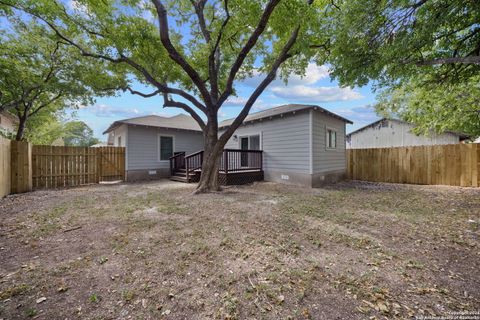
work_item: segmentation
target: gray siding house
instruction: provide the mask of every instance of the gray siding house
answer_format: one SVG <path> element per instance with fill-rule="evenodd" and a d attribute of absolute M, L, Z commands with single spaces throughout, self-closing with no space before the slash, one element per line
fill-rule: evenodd
<path fill-rule="evenodd" d="M 126 147 L 126 176 L 128 181 L 165 178 L 170 176 L 170 163 L 169 159 L 175 152 L 182 151 L 188 154 L 203 150 L 203 135 L 197 123 L 189 116 L 182 114 L 171 117 L 163 117 L 154 115 L 115 121 L 104 133 L 108 133 L 108 145 Z"/>
<path fill-rule="evenodd" d="M 469 138 L 467 135 L 454 132 L 447 132 L 440 134 L 432 133 L 429 135 L 417 135 L 412 130 L 416 127 L 412 124 L 398 119 L 388 119 L 382 118 L 347 135 L 347 148 L 351 149 L 366 148 L 377 148 L 426 145 L 456 144 Z"/>
<path fill-rule="evenodd" d="M 345 127 L 350 121 L 318 106 L 308 105 L 285 105 L 249 115 L 226 144 L 225 149 L 240 150 L 262 150 L 263 180 L 316 187 L 324 183 L 342 179 L 346 173 Z M 108 141 L 110 145 L 126 147 L 126 159 L 127 180 L 136 180 L 166 177 L 171 175 L 169 158 L 177 152 L 183 152 L 187 155 L 203 150 L 203 135 L 198 125 L 190 116 L 178 115 L 170 118 L 155 116 L 150 116 L 116 121 L 104 132 L 109 134 Z M 219 125 L 221 135 L 234 119 L 222 121 Z M 248 169 L 248 157 L 240 159 Z"/>

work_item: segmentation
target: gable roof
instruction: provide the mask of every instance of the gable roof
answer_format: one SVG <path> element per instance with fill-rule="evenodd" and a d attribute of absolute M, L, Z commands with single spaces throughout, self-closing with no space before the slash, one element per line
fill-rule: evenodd
<path fill-rule="evenodd" d="M 251 114 L 247 116 L 243 122 L 243 124 L 257 120 L 269 118 L 273 117 L 305 110 L 317 110 L 326 114 L 329 116 L 339 119 L 347 123 L 352 124 L 353 122 L 347 119 L 316 105 L 292 104 L 288 104 L 256 112 Z M 227 127 L 233 123 L 234 118 L 223 121 L 219 123 L 219 128 Z"/>
<path fill-rule="evenodd" d="M 171 117 L 166 117 L 154 115 L 145 116 L 139 117 L 120 120 L 114 122 L 102 133 L 104 134 L 109 132 L 123 124 L 144 126 L 164 128 L 185 130 L 196 131 L 201 131 L 201 129 L 197 122 L 190 116 L 183 114 L 179 114 Z"/>
<path fill-rule="evenodd" d="M 416 126 L 414 124 L 400 119 L 392 118 L 390 119 L 386 118 L 382 118 L 380 119 L 360 128 L 347 134 L 346 137 L 349 137 L 354 134 L 358 133 L 368 128 L 373 127 L 382 122 L 387 121 L 392 121 L 400 123 L 407 124 L 414 126 Z M 466 134 L 458 132 L 452 131 L 445 131 L 442 133 L 448 133 L 453 134 L 459 136 L 460 140 L 463 140 L 470 139 L 470 136 Z"/>

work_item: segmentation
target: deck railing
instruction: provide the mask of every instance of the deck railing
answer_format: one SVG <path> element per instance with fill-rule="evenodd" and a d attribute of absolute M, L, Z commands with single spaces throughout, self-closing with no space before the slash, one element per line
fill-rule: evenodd
<path fill-rule="evenodd" d="M 223 153 L 219 161 L 219 171 L 226 174 L 230 173 L 250 171 L 263 171 L 263 151 L 261 150 L 224 149 Z M 202 168 L 203 163 L 204 151 L 200 151 L 185 156 L 185 152 L 179 152 L 170 158 L 170 165 L 171 175 L 180 170 L 185 170 L 187 181 L 198 170 Z"/>
<path fill-rule="evenodd" d="M 170 167 L 171 175 L 175 175 L 173 174 L 180 169 L 186 168 L 185 167 L 185 152 L 176 152 L 173 156 L 169 158 L 170 163 Z"/>
<path fill-rule="evenodd" d="M 263 170 L 263 150 L 253 150 L 231 149 L 224 149 L 222 157 L 220 160 L 219 170 L 227 174 L 229 173 L 247 171 L 259 171 Z"/>
<path fill-rule="evenodd" d="M 196 170 L 201 169 L 203 162 L 203 155 L 204 151 L 199 151 L 197 152 L 189 155 L 185 157 L 185 161 L 186 177 L 188 181 L 189 179 L 191 174 Z"/>

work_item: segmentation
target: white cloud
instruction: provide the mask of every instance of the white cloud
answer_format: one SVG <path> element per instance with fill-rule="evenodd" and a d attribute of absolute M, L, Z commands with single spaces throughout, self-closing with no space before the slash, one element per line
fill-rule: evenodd
<path fill-rule="evenodd" d="M 354 107 L 347 109 L 338 109 L 334 111 L 336 113 L 347 118 L 348 119 L 354 122 L 354 125 L 347 131 L 351 131 L 371 123 L 379 119 L 380 117 L 376 113 L 373 107 L 369 105 L 364 106 Z"/>
<path fill-rule="evenodd" d="M 135 117 L 146 115 L 146 113 L 141 111 L 136 108 L 126 108 L 116 107 L 104 104 L 95 104 L 97 105 L 90 106 L 82 109 L 88 110 L 96 116 L 99 117 L 120 117 L 124 118 Z"/>
<path fill-rule="evenodd" d="M 320 80 L 324 79 L 329 77 L 329 68 L 323 65 L 319 66 L 313 63 L 309 63 L 305 71 L 305 76 L 297 75 L 293 74 L 289 76 L 288 81 L 288 85 L 298 85 L 302 84 L 307 85 L 313 84 Z M 263 79 L 265 75 L 255 70 L 252 77 L 243 80 L 243 84 L 252 87 L 257 87 Z M 280 79 L 276 79 L 270 84 L 273 86 L 277 86 L 284 85 L 284 81 Z"/>
<path fill-rule="evenodd" d="M 320 102 L 347 101 L 360 99 L 364 98 L 360 93 L 350 88 L 331 87 L 298 85 L 290 86 L 274 86 L 269 89 L 275 96 L 294 102 L 311 102 L 313 103 Z"/>
<path fill-rule="evenodd" d="M 231 96 L 225 101 L 224 106 L 228 107 L 229 106 L 243 106 L 247 102 L 247 98 L 243 97 L 239 97 Z"/>

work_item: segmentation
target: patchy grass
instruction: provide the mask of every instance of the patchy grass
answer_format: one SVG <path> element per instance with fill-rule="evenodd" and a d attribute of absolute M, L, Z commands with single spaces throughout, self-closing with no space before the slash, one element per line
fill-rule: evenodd
<path fill-rule="evenodd" d="M 409 186 L 348 182 L 320 189 L 308 189 L 268 183 L 226 188 L 222 193 L 192 196 L 193 185 L 163 182 L 84 187 L 75 189 L 38 192 L 8 197 L 0 201 L 0 318 L 21 319 L 32 317 L 38 319 L 114 319 L 118 318 L 155 319 L 215 318 L 220 319 L 319 319 L 378 319 L 405 318 L 422 315 L 441 315 L 449 311 L 480 310 L 480 240 L 480 190 L 464 188 Z M 37 304 L 40 297 L 48 298 Z"/>

